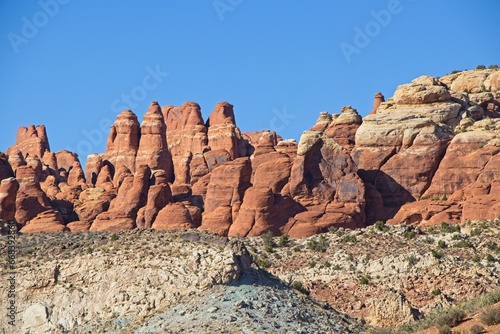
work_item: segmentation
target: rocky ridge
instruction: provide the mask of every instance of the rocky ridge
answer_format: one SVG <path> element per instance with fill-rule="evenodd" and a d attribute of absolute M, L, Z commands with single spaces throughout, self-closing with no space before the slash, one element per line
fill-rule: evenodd
<path fill-rule="evenodd" d="M 161 106 L 156 102 L 152 102 L 141 123 L 131 110 L 123 110 L 111 127 L 105 153 L 89 155 L 84 173 L 76 154 L 67 151 L 51 152 L 45 126 L 19 128 L 16 144 L 0 155 L 1 200 L 0 217 L 3 221 L 15 218 L 21 232 L 56 231 L 114 231 L 144 227 L 156 229 L 183 229 L 194 228 L 230 236 L 255 236 L 270 231 L 276 235 L 287 234 L 293 237 L 303 237 L 327 231 L 331 227 L 360 228 L 378 221 L 428 225 L 444 222 L 463 223 L 469 219 L 496 219 L 500 214 L 500 166 L 500 70 L 486 69 L 456 73 L 439 78 L 423 76 L 397 88 L 393 96 L 387 100 L 377 92 L 372 112 L 362 119 L 353 107 L 344 107 L 340 114 L 321 113 L 315 125 L 303 133 L 299 142 L 285 141 L 271 130 L 242 134 L 237 126 L 233 106 L 226 102 L 219 102 L 205 122 L 201 115 L 200 106 L 192 101 L 180 106 Z"/>
<path fill-rule="evenodd" d="M 241 241 L 201 232 L 157 231 L 149 229 L 137 229 L 113 234 L 98 232 L 78 233 L 50 233 L 22 234 L 17 236 L 16 273 L 16 296 L 17 316 L 15 328 L 8 324 L 9 317 L 0 317 L 0 327 L 18 333 L 124 333 L 176 333 L 180 332 L 213 333 L 253 333 L 271 330 L 276 333 L 296 332 L 307 333 L 329 332 L 358 333 L 364 330 L 362 323 L 344 314 L 323 307 L 252 264 L 252 258 Z M 7 298 L 0 298 L 0 307 L 7 309 Z M 7 296 L 7 285 L 0 288 L 2 296 Z M 10 273 L 2 270 L 2 280 L 6 280 Z M 6 244 L 2 243 L 2 253 L 6 252 Z"/>

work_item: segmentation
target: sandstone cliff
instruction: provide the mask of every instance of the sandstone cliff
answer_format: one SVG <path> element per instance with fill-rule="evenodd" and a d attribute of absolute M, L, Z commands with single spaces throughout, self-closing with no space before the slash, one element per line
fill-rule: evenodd
<path fill-rule="evenodd" d="M 66 230 L 75 231 L 113 231 L 143 227 L 159 229 L 178 229 L 195 228 L 231 236 L 255 236 L 266 232 L 301 237 L 327 231 L 331 227 L 359 228 L 380 220 L 392 223 L 435 224 L 444 221 L 462 223 L 470 219 L 494 219 L 500 215 L 499 191 L 500 187 L 500 71 L 487 69 L 461 72 L 439 78 L 423 76 L 399 87 L 387 102 L 382 94 L 376 93 L 373 112 L 362 119 L 353 107 L 344 107 L 339 114 L 322 113 L 310 130 L 305 131 L 298 142 L 283 140 L 276 132 L 266 131 L 242 133 L 237 126 L 233 106 L 226 102 L 219 102 L 204 123 L 199 104 L 188 102 L 181 106 L 161 106 L 153 101 L 141 122 L 131 110 L 123 110 L 111 127 L 105 153 L 88 155 L 85 173 L 75 153 L 66 151 L 51 152 L 45 126 L 31 126 L 19 129 L 15 144 L 0 156 L 1 193 L 0 216 L 5 220 L 15 217 L 23 232 Z"/>

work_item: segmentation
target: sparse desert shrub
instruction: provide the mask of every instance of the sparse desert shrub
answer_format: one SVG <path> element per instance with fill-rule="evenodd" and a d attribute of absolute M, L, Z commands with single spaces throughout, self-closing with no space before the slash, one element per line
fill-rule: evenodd
<path fill-rule="evenodd" d="M 476 69 L 479 70 L 486 69 L 486 66 L 484 65 L 477 65 Z"/>
<path fill-rule="evenodd" d="M 440 327 L 447 325 L 453 327 L 458 325 L 465 318 L 466 314 L 463 310 L 456 308 L 452 308 L 440 316 L 435 320 L 436 325 Z"/>
<path fill-rule="evenodd" d="M 498 251 L 499 249 L 498 245 L 494 242 L 494 241 L 490 240 L 486 242 L 485 245 L 489 250 L 494 251 Z"/>
<path fill-rule="evenodd" d="M 119 236 L 118 238 L 118 235 L 113 233 L 110 237 L 110 240 L 114 241 L 118 240 Z"/>
<path fill-rule="evenodd" d="M 288 235 L 286 234 L 282 234 L 284 235 L 281 235 L 278 241 L 278 246 L 281 247 L 288 247 L 290 244 L 290 240 Z"/>
<path fill-rule="evenodd" d="M 481 261 L 481 257 L 479 255 L 475 255 L 470 259 L 474 262 L 476 262 L 476 263 Z"/>
<path fill-rule="evenodd" d="M 362 285 L 366 285 L 369 284 L 370 278 L 370 276 L 369 275 L 365 275 L 363 276 L 359 279 L 359 283 Z"/>
<path fill-rule="evenodd" d="M 446 248 L 446 242 L 443 240 L 439 240 L 437 245 L 439 246 L 437 247 L 443 249 Z"/>
<path fill-rule="evenodd" d="M 264 257 L 261 257 L 256 260 L 256 264 L 261 268 L 269 268 L 271 265 L 271 263 L 268 258 Z"/>
<path fill-rule="evenodd" d="M 406 260 L 407 260 L 409 266 L 414 266 L 412 265 L 416 264 L 417 260 L 415 256 L 413 255 L 409 255 L 411 256 L 408 256 Z"/>
<path fill-rule="evenodd" d="M 444 222 L 442 222 L 441 225 L 441 231 L 444 233 L 449 233 L 460 232 L 460 226 L 458 225 L 454 225 Z"/>
<path fill-rule="evenodd" d="M 316 251 L 325 252 L 328 248 L 329 244 L 328 241 L 324 235 L 320 235 L 318 240 L 316 240 L 312 239 L 307 242 L 307 248 Z"/>
<path fill-rule="evenodd" d="M 381 221 L 376 221 L 374 225 L 376 230 L 384 232 L 388 230 L 389 229 L 387 225 L 386 226 L 385 222 Z"/>
<path fill-rule="evenodd" d="M 482 231 L 478 228 L 475 228 L 471 230 L 470 235 L 472 236 L 476 236 L 480 235 Z"/>
<path fill-rule="evenodd" d="M 470 241 L 466 240 L 461 240 L 452 245 L 455 248 L 472 248 L 474 247 L 472 243 Z"/>
<path fill-rule="evenodd" d="M 432 295 L 436 296 L 441 294 L 441 290 L 438 288 L 431 291 Z"/>
<path fill-rule="evenodd" d="M 407 239 L 414 239 L 416 235 L 416 232 L 412 231 L 405 231 L 403 234 L 403 236 Z"/>
<path fill-rule="evenodd" d="M 437 251 L 432 249 L 431 252 L 432 256 L 437 259 L 439 259 L 443 257 L 444 255 L 444 253 Z"/>
<path fill-rule="evenodd" d="M 310 293 L 303 285 L 302 282 L 298 281 L 294 281 L 292 284 L 292 288 L 298 291 L 307 295 L 311 294 Z"/>
<path fill-rule="evenodd" d="M 485 258 L 486 260 L 486 261 L 490 262 L 494 262 L 495 260 L 495 259 L 491 254 L 487 254 Z"/>
<path fill-rule="evenodd" d="M 480 334 L 484 332 L 485 330 L 485 328 L 483 326 L 476 324 L 469 329 L 469 333 L 472 334 Z"/>
<path fill-rule="evenodd" d="M 482 323 L 489 326 L 493 325 L 500 324 L 500 307 L 487 307 L 480 315 L 480 319 Z"/>
<path fill-rule="evenodd" d="M 344 235 L 346 236 L 342 237 L 341 242 L 346 243 L 356 243 L 357 239 L 355 235 Z"/>
<path fill-rule="evenodd" d="M 274 247 L 276 246 L 275 242 L 274 241 L 274 236 L 272 232 L 270 231 L 269 231 L 264 234 L 261 237 L 262 240 L 266 251 L 268 252 L 272 252 Z"/>
<path fill-rule="evenodd" d="M 450 327 L 451 326 L 445 325 L 443 325 L 439 327 L 438 333 L 441 334 L 452 334 L 453 332 Z"/>
<path fill-rule="evenodd" d="M 316 266 L 316 262 L 315 261 L 311 261 L 309 264 L 309 268 L 314 268 Z"/>

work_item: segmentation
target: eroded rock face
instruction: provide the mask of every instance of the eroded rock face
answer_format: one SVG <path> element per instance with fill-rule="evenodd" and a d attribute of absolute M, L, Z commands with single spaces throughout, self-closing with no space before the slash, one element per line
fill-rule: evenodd
<path fill-rule="evenodd" d="M 450 93 L 443 93 L 444 86 L 439 84 L 436 78 L 422 77 L 415 80 L 409 85 L 400 86 L 395 94 L 398 98 L 382 103 L 378 108 L 377 113 L 365 117 L 362 124 L 356 133 L 356 146 L 352 151 L 351 155 L 359 169 L 358 173 L 365 183 L 370 184 L 370 194 L 368 198 L 367 206 L 371 209 L 368 223 L 372 223 L 377 220 L 385 220 L 393 216 L 403 204 L 419 199 L 427 189 L 453 135 L 453 130 L 444 123 L 458 116 L 461 105 L 457 103 L 448 101 L 438 102 L 450 97 Z M 380 198 L 383 202 L 383 206 L 374 205 L 370 200 Z"/>
<path fill-rule="evenodd" d="M 226 102 L 219 102 L 211 113 L 206 125 L 208 129 L 208 144 L 212 150 L 224 149 L 228 152 L 232 159 L 234 159 L 244 155 L 241 151 L 241 134 L 239 130 L 236 126 L 233 105 Z"/>
<path fill-rule="evenodd" d="M 16 212 L 15 217 L 18 223 L 22 225 L 26 224 L 29 221 L 37 216 L 38 214 L 51 209 L 50 203 L 46 195 L 40 187 L 40 184 L 36 176 L 36 172 L 29 166 L 20 166 L 16 172 L 16 178 L 19 183 L 19 187 L 16 198 Z"/>
<path fill-rule="evenodd" d="M 32 219 L 26 222 L 25 226 L 21 228 L 20 232 L 25 233 L 50 232 L 61 232 L 69 230 L 65 225 L 62 217 L 58 211 L 54 210 L 47 210 L 38 214 Z"/>
<path fill-rule="evenodd" d="M 1 216 L 10 217 L 15 207 L 15 216 L 22 226 L 34 220 L 37 226 L 60 229 L 60 225 L 74 231 L 113 231 L 136 228 L 179 229 L 196 228 L 231 236 L 255 236 L 270 231 L 276 235 L 286 233 L 293 237 L 302 237 L 326 231 L 331 226 L 355 228 L 381 220 L 392 223 L 431 224 L 442 221 L 459 222 L 477 217 L 494 219 L 499 211 L 498 199 L 500 116 L 500 71 L 484 70 L 463 72 L 439 78 L 423 76 L 397 88 L 394 96 L 386 101 L 381 93 L 376 93 L 373 112 L 362 119 L 354 108 L 347 106 L 338 114 L 321 113 L 314 126 L 302 135 L 299 143 L 283 139 L 273 131 L 241 132 L 236 126 L 233 106 L 226 102 L 218 103 L 205 124 L 198 104 L 189 101 L 179 107 L 151 104 L 140 127 L 136 115 L 130 110 L 123 111 L 111 127 L 105 154 L 89 154 L 85 174 L 76 154 L 68 151 L 50 152 L 45 127 L 20 128 L 15 145 L 5 154 L 0 154 L 0 179 L 7 180 L 2 187 Z M 14 195 L 15 182 L 20 185 Z M 58 213 L 40 214 L 52 210 Z"/>
<path fill-rule="evenodd" d="M 0 220 L 4 220 L 8 221 L 14 218 L 16 213 L 16 197 L 19 185 L 16 179 L 12 177 L 1 179 L 0 188 Z"/>
<path fill-rule="evenodd" d="M 204 210 L 202 223 L 199 229 L 218 233 L 226 236 L 231 225 L 237 217 L 243 198 L 244 193 L 251 186 L 250 181 L 252 170 L 249 158 L 239 158 L 228 162 L 216 168 L 211 172 L 204 205 Z"/>
<path fill-rule="evenodd" d="M 103 159 L 108 160 L 114 167 L 116 171 L 123 165 L 133 172 L 136 165 L 135 161 L 139 145 L 140 129 L 137 117 L 131 110 L 125 110 L 118 115 L 116 120 L 111 127 L 106 147 L 106 152 L 103 157 Z"/>
<path fill-rule="evenodd" d="M 172 158 L 170 152 L 168 151 L 166 137 L 166 127 L 160 107 L 156 101 L 154 101 L 149 108 L 144 117 L 141 127 L 140 133 L 141 135 L 135 163 L 136 165 L 136 169 L 141 165 L 148 165 L 151 169 L 155 170 L 159 169 L 165 171 L 166 175 L 168 181 L 173 181 L 173 173 Z"/>
<path fill-rule="evenodd" d="M 363 226 L 365 220 L 364 207 L 365 203 L 364 198 L 365 189 L 363 183 L 356 173 L 357 168 L 346 150 L 334 140 L 321 131 L 305 131 L 301 137 L 298 147 L 297 156 L 293 163 L 288 190 L 293 199 L 302 205 L 306 210 L 294 216 L 283 230 L 293 237 L 307 236 L 325 231 L 331 226 L 355 228 Z"/>
<path fill-rule="evenodd" d="M 50 149 L 46 132 L 45 126 L 41 125 L 35 126 L 31 125 L 27 127 L 19 127 L 16 138 L 16 144 L 8 149 L 6 153 L 10 155 L 13 151 L 18 150 L 22 152 L 23 157 L 26 157 L 28 155 L 33 156 L 37 156 L 41 158 L 46 150 L 50 151 Z"/>

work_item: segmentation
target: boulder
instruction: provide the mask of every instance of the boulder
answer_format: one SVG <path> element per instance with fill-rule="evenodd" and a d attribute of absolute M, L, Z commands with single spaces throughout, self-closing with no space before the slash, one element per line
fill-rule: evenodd
<path fill-rule="evenodd" d="M 152 225 L 152 228 L 158 230 L 182 229 L 180 230 L 196 228 L 201 224 L 201 212 L 199 208 L 182 202 L 177 203 L 169 203 L 159 211 Z"/>
<path fill-rule="evenodd" d="M 46 210 L 36 215 L 35 217 L 28 221 L 26 223 L 21 229 L 20 232 L 23 233 L 52 232 L 61 232 L 70 230 L 64 225 L 63 220 L 59 212 L 55 210 Z"/>

